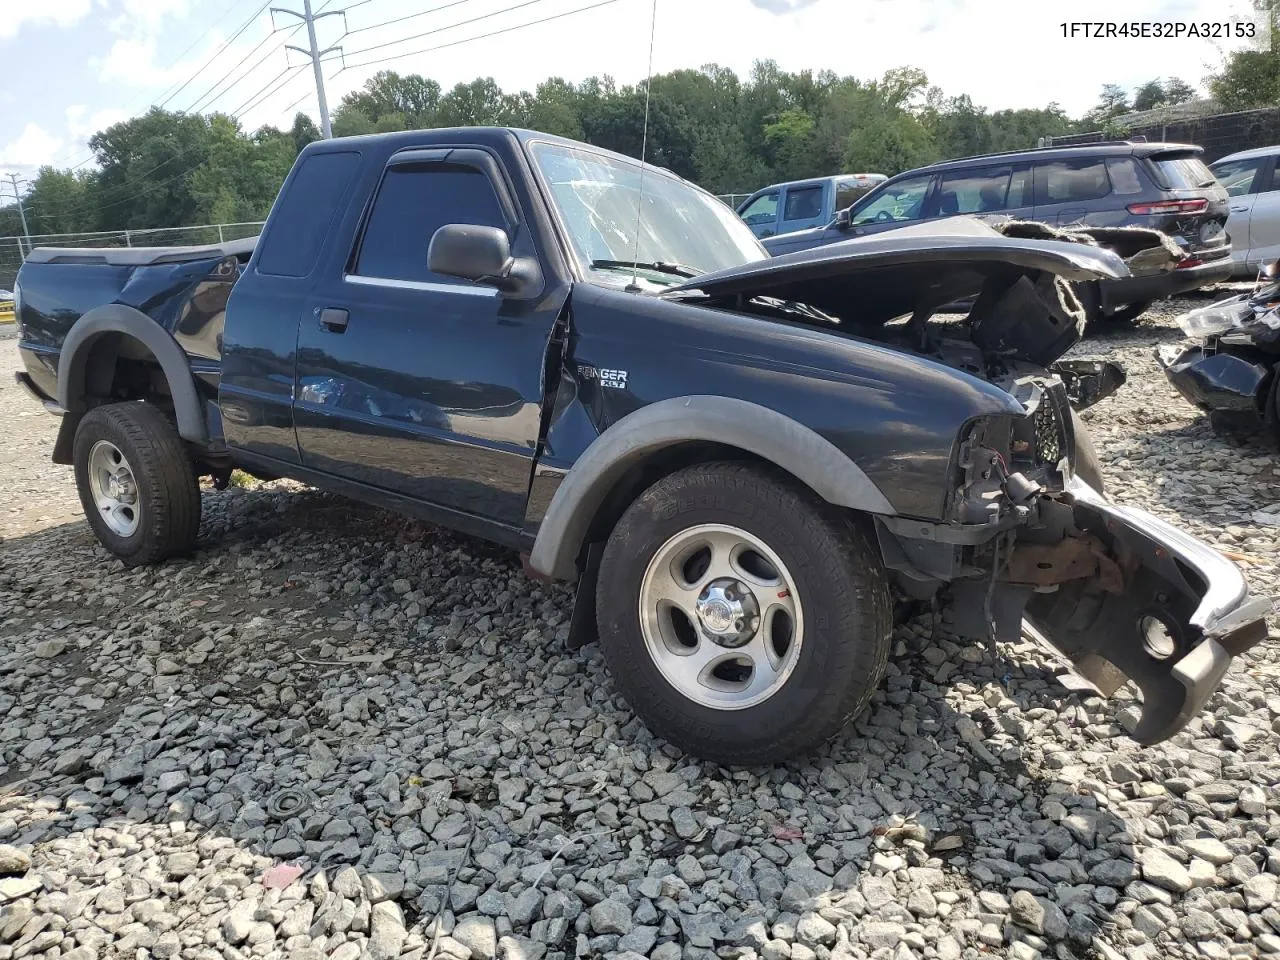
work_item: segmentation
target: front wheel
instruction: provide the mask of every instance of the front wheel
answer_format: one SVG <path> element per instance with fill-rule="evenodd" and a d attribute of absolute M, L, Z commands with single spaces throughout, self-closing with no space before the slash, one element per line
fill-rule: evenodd
<path fill-rule="evenodd" d="M 885 673 L 892 622 L 891 603 L 881 559 L 866 535 L 845 517 L 776 470 L 732 462 L 693 466 L 656 482 L 629 507 L 613 531 L 602 558 L 597 589 L 598 632 L 615 685 L 651 730 L 692 754 L 724 764 L 749 765 L 780 762 L 826 741 L 866 706 Z"/>
<path fill-rule="evenodd" d="M 190 549 L 195 543 L 200 520 L 201 504 L 199 488 L 189 458 L 173 426 L 160 410 L 144 402 L 126 402 L 95 407 L 85 415 L 77 427 L 73 447 L 74 470 L 80 499 L 89 524 L 104 547 L 129 567 L 153 563 Z"/>

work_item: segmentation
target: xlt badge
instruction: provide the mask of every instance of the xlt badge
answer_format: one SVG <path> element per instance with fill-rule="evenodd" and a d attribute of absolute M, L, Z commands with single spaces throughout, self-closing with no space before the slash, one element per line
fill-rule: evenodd
<path fill-rule="evenodd" d="M 602 388 L 627 389 L 628 372 L 624 370 L 606 369 L 584 365 L 580 365 L 578 369 L 579 375 L 586 380 L 597 380 Z"/>

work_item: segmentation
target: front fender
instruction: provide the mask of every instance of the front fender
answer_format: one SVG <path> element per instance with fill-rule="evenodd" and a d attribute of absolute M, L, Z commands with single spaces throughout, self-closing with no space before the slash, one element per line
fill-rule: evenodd
<path fill-rule="evenodd" d="M 203 415 L 201 402 L 187 356 L 171 335 L 148 316 L 135 308 L 119 304 L 107 304 L 88 311 L 74 324 L 64 340 L 60 353 L 57 378 L 58 404 L 70 414 L 82 414 L 87 408 L 86 390 L 87 364 L 94 343 L 107 334 L 122 334 L 135 339 L 148 349 L 159 364 L 167 380 L 172 397 L 179 436 L 191 442 L 202 444 L 209 440 L 208 428 Z"/>
<path fill-rule="evenodd" d="M 830 503 L 867 513 L 891 516 L 897 513 L 884 494 L 856 463 L 815 431 L 776 411 L 748 401 L 728 397 L 696 395 L 670 398 L 650 404 L 624 416 L 592 441 L 561 482 L 540 525 L 528 563 L 537 572 L 556 579 L 571 579 L 589 527 L 602 502 L 626 472 L 655 451 L 680 443 L 699 440 L 732 446 L 765 459 L 790 472 Z"/>

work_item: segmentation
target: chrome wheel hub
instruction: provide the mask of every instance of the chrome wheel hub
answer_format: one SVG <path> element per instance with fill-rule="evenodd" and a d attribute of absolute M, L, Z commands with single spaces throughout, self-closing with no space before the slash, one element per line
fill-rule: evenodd
<path fill-rule="evenodd" d="M 738 527 L 704 523 L 676 534 L 658 549 L 645 571 L 640 590 L 640 627 L 647 651 L 665 680 L 682 695 L 703 706 L 730 711 L 762 703 L 783 687 L 796 667 L 803 641 L 803 614 L 791 575 L 776 553 L 761 539 Z"/>
<path fill-rule="evenodd" d="M 736 648 L 748 643 L 755 634 L 759 624 L 759 606 L 754 596 L 745 584 L 733 578 L 725 578 L 710 582 L 701 592 L 695 605 L 695 612 L 704 636 L 722 647 Z"/>
<path fill-rule="evenodd" d="M 87 464 L 87 475 L 91 496 L 104 521 L 112 532 L 123 537 L 131 536 L 138 528 L 140 521 L 140 505 L 136 481 L 131 467 L 117 446 L 105 439 L 94 444 L 90 451 Z"/>

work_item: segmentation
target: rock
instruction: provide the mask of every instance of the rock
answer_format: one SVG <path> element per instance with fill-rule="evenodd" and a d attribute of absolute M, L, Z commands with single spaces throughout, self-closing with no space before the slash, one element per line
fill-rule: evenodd
<path fill-rule="evenodd" d="M 1267 808 L 1267 799 L 1265 791 L 1259 786 L 1251 783 L 1241 788 L 1238 798 L 1238 806 L 1241 813 L 1254 817 L 1265 816 Z"/>
<path fill-rule="evenodd" d="M 906 934 L 906 928 L 899 922 L 868 921 L 860 924 L 857 928 L 857 936 L 861 941 L 873 950 L 883 948 L 892 949 L 899 943 Z"/>
<path fill-rule="evenodd" d="M 1159 848 L 1146 850 L 1141 857 L 1142 872 L 1145 879 L 1156 886 L 1177 893 L 1184 893 L 1191 888 L 1192 882 L 1188 869 Z"/>
<path fill-rule="evenodd" d="M 371 909 L 369 931 L 368 954 L 371 960 L 393 960 L 400 955 L 407 936 L 403 915 L 398 905 L 388 901 L 374 903 Z M 454 937 L 457 938 L 455 929 Z"/>
<path fill-rule="evenodd" d="M 497 935 L 493 921 L 487 918 L 473 916 L 464 918 L 455 925 L 451 934 L 452 938 L 469 950 L 471 960 L 493 960 L 497 953 Z"/>
<path fill-rule="evenodd" d="M 33 655 L 39 659 L 51 659 L 59 656 L 67 650 L 67 643 L 63 640 L 59 638 L 50 638 L 36 643 L 32 649 Z"/>
<path fill-rule="evenodd" d="M 1180 846 L 1193 856 L 1202 858 L 1212 864 L 1221 865 L 1230 862 L 1233 858 L 1233 854 L 1221 841 L 1211 838 L 1194 838 L 1181 842 Z"/>
<path fill-rule="evenodd" d="M 589 912 L 591 929 L 598 934 L 628 934 L 632 928 L 633 924 L 631 912 L 625 905 L 615 900 L 605 899 L 592 906 Z"/>
<path fill-rule="evenodd" d="M 181 851 L 168 856 L 165 861 L 165 871 L 170 878 L 180 880 L 196 872 L 199 866 L 199 854 L 195 851 Z"/>
<path fill-rule="evenodd" d="M 796 934 L 801 942 L 811 945 L 823 945 L 828 946 L 834 943 L 836 938 L 836 926 L 817 913 L 810 912 L 803 915 L 797 923 L 796 928 Z"/>
<path fill-rule="evenodd" d="M 398 873 L 369 873 L 364 876 L 362 885 L 365 898 L 373 905 L 385 901 L 397 899 L 401 896 L 405 888 L 405 879 L 403 875 Z"/>
<path fill-rule="evenodd" d="M 24 874 L 29 870 L 32 864 L 31 857 L 23 851 L 7 844 L 0 844 L 0 876 L 8 876 Z"/>

